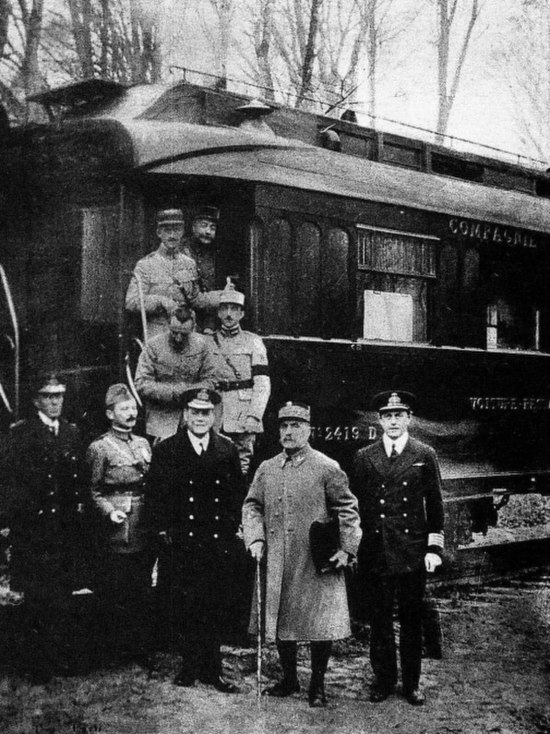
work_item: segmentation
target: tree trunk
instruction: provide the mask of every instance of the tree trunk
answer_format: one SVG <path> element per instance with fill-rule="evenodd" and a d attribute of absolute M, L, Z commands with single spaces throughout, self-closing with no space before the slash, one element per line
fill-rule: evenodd
<path fill-rule="evenodd" d="M 302 63 L 301 78 L 301 83 L 296 104 L 299 108 L 303 100 L 311 91 L 311 83 L 313 75 L 313 70 L 316 53 L 316 44 L 319 25 L 319 16 L 323 0 L 312 0 L 308 36 Z"/>
<path fill-rule="evenodd" d="M 262 2 L 255 43 L 255 51 L 258 64 L 260 79 L 260 83 L 265 89 L 265 98 L 274 102 L 273 80 L 270 63 L 270 54 L 272 37 L 273 15 L 273 6 L 274 0 L 262 0 Z"/>
<path fill-rule="evenodd" d="M 82 79 L 94 78 L 94 62 L 91 32 L 93 20 L 91 4 L 90 0 L 68 0 L 72 24 L 72 29 L 76 52 L 79 60 Z"/>
<path fill-rule="evenodd" d="M 34 0 L 26 21 L 26 42 L 23 63 L 21 72 L 23 88 L 26 96 L 27 97 L 42 90 L 42 82 L 39 71 L 39 59 L 38 55 L 41 37 L 43 12 L 43 0 Z M 31 102 L 27 108 L 27 122 L 34 121 L 42 121 L 43 116 L 42 111 L 36 104 Z"/>

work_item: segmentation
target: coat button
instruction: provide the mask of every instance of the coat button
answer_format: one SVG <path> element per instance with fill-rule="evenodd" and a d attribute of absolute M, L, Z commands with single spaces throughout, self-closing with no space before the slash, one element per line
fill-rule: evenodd
<path fill-rule="evenodd" d="M 403 513 L 403 517 L 407 517 L 407 513 Z"/>
<path fill-rule="evenodd" d="M 220 480 L 218 479 L 216 479 L 215 482 L 215 484 L 219 485 L 220 484 Z"/>
<path fill-rule="evenodd" d="M 39 510 L 38 514 L 39 516 L 43 514 L 43 510 Z"/>
<path fill-rule="evenodd" d="M 403 486 L 407 486 L 408 482 L 406 481 L 404 481 L 403 484 Z"/>
<path fill-rule="evenodd" d="M 57 512 L 56 511 L 56 508 L 52 508 L 51 511 L 53 513 Z"/>
<path fill-rule="evenodd" d="M 193 531 L 189 532 L 189 537 L 191 537 L 195 534 L 192 532 Z"/>
<path fill-rule="evenodd" d="M 385 514 L 381 514 L 380 517 L 381 519 L 385 519 Z"/>
<path fill-rule="evenodd" d="M 380 503 L 381 505 L 385 504 L 385 500 L 384 499 L 380 499 Z"/>
<path fill-rule="evenodd" d="M 192 497 L 189 497 L 189 502 L 194 502 L 194 497 L 190 496 Z"/>
<path fill-rule="evenodd" d="M 193 480 L 191 478 L 189 481 L 190 486 L 191 485 L 193 484 Z"/>
<path fill-rule="evenodd" d="M 408 534 L 409 533 L 409 529 L 407 527 L 404 531 L 405 534 Z"/>
<path fill-rule="evenodd" d="M 213 537 L 216 539 L 219 537 L 217 533 L 213 534 Z"/>
<path fill-rule="evenodd" d="M 219 516 L 215 516 L 215 520 L 218 521 L 219 520 Z"/>
<path fill-rule="evenodd" d="M 190 515 L 189 518 L 190 520 L 194 520 L 194 515 Z"/>
<path fill-rule="evenodd" d="M 407 497 L 403 497 L 403 502 L 407 502 L 408 500 L 408 498 Z"/>
<path fill-rule="evenodd" d="M 219 498 L 215 497 L 217 498 L 214 498 L 214 502 L 217 503 L 219 502 Z"/>

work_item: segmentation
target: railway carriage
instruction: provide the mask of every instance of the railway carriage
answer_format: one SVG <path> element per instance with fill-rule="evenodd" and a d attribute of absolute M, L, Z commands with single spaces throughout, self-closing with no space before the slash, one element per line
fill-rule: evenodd
<path fill-rule="evenodd" d="M 415 392 L 421 398 L 416 434 L 436 448 L 441 458 L 451 538 L 455 545 L 494 520 L 496 500 L 511 493 L 550 492 L 550 456 L 546 447 L 550 424 L 550 181 L 541 171 L 366 128 L 340 118 L 254 104 L 248 97 L 182 82 L 169 87 L 155 85 L 130 87 L 94 80 L 47 92 L 37 97 L 51 116 L 51 123 L 6 131 L 0 149 L 4 177 L 0 189 L 0 260 L 6 276 L 0 316 L 0 377 L 5 394 L 3 413 L 7 423 L 19 409 L 17 360 L 24 378 L 44 365 L 60 367 L 71 380 L 72 411 L 99 419 L 105 384 L 123 375 L 137 327 L 124 313 L 124 296 L 135 261 L 155 247 L 155 210 L 168 204 L 182 207 L 188 222 L 195 206 L 206 202 L 220 208 L 215 269 L 220 287 L 231 274 L 247 296 L 247 327 L 263 335 L 269 352 L 273 384 L 263 453 L 275 449 L 276 408 L 281 401 L 298 397 L 312 403 L 314 444 L 349 468 L 352 454 L 380 432 L 369 402 L 374 394 L 393 385 Z M 14 338 L 13 312 L 19 323 L 19 340 Z"/>

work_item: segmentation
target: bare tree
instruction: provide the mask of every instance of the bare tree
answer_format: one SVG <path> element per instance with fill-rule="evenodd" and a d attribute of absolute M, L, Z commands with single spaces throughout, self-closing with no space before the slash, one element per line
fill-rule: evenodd
<path fill-rule="evenodd" d="M 436 128 L 438 135 L 442 136 L 446 134 L 451 113 L 456 97 L 465 61 L 472 37 L 473 30 L 480 16 L 483 4 L 478 0 L 436 0 L 438 21 L 437 42 L 438 72 L 438 116 Z M 465 28 L 461 37 L 457 19 L 461 17 L 461 13 L 466 13 Z M 455 61 L 451 64 L 451 52 L 453 46 L 456 50 Z"/>

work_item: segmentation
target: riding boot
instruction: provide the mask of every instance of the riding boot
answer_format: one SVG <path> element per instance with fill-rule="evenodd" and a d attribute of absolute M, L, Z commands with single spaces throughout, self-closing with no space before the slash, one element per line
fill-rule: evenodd
<path fill-rule="evenodd" d="M 308 695 L 309 704 L 312 708 L 318 699 L 321 706 L 326 705 L 327 701 L 324 686 L 324 681 L 332 646 L 331 641 L 311 642 L 311 668 L 312 672 Z"/>
<path fill-rule="evenodd" d="M 299 692 L 300 688 L 297 676 L 297 643 L 293 641 L 283 641 L 277 640 L 277 647 L 283 672 L 283 676 L 282 680 L 264 691 L 264 694 L 275 697 L 285 697 L 297 692 Z"/>

